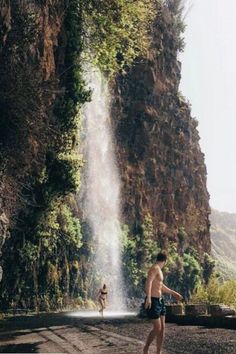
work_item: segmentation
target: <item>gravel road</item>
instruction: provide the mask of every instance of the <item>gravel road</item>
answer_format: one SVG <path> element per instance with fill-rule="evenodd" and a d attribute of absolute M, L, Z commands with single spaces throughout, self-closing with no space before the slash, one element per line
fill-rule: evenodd
<path fill-rule="evenodd" d="M 135 317 L 119 319 L 100 319 L 71 317 L 65 313 L 61 314 L 47 314 L 35 316 L 18 316 L 0 322 L 0 353 L 64 353 L 73 354 L 77 353 L 92 354 L 141 354 L 144 341 L 150 329 L 150 323 L 145 320 L 141 320 Z M 236 331 L 225 329 L 211 329 L 203 327 L 189 326 L 181 326 L 167 323 L 166 328 L 166 336 L 163 354 L 236 354 Z M 155 354 L 155 346 L 150 349 L 150 354 Z"/>

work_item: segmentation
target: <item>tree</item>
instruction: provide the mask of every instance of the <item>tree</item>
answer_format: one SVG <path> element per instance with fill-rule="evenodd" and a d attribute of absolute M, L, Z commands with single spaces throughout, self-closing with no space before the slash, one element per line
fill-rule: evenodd
<path fill-rule="evenodd" d="M 205 253 L 204 254 L 204 258 L 202 266 L 203 268 L 203 277 L 205 284 L 208 284 L 210 278 L 213 273 L 215 266 L 215 261 L 209 254 Z"/>
<path fill-rule="evenodd" d="M 197 287 L 201 282 L 201 267 L 199 263 L 196 258 L 189 254 L 185 253 L 183 259 L 183 271 L 184 269 L 183 276 L 183 294 L 185 298 L 185 299 L 189 300 L 191 295 Z"/>

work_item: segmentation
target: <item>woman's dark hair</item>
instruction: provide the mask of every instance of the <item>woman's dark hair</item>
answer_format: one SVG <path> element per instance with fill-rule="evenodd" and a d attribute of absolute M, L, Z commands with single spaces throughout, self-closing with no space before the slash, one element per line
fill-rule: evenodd
<path fill-rule="evenodd" d="M 167 253 L 164 251 L 162 251 L 158 253 L 157 256 L 156 261 L 159 262 L 165 262 L 167 259 Z"/>
<path fill-rule="evenodd" d="M 107 288 L 106 287 L 106 284 L 103 284 L 103 289 Z"/>

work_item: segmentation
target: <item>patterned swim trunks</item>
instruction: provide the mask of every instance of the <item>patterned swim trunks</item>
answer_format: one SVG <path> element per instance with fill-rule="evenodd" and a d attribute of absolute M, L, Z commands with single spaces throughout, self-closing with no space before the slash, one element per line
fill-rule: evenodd
<path fill-rule="evenodd" d="M 166 314 L 166 309 L 165 305 L 164 300 L 161 296 L 161 298 L 152 297 L 151 300 L 151 308 L 150 308 L 146 310 L 147 314 L 147 317 L 150 319 L 157 319 L 161 317 L 159 316 L 165 316 Z"/>

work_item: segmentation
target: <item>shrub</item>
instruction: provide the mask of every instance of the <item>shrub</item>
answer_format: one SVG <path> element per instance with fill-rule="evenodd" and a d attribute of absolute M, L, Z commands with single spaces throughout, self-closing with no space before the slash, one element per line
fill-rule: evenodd
<path fill-rule="evenodd" d="M 197 303 L 218 304 L 223 304 L 236 307 L 236 280 L 229 280 L 223 283 L 214 273 L 210 279 L 208 285 L 202 284 L 197 288 L 196 292 L 192 295 L 191 300 L 192 303 Z"/>

